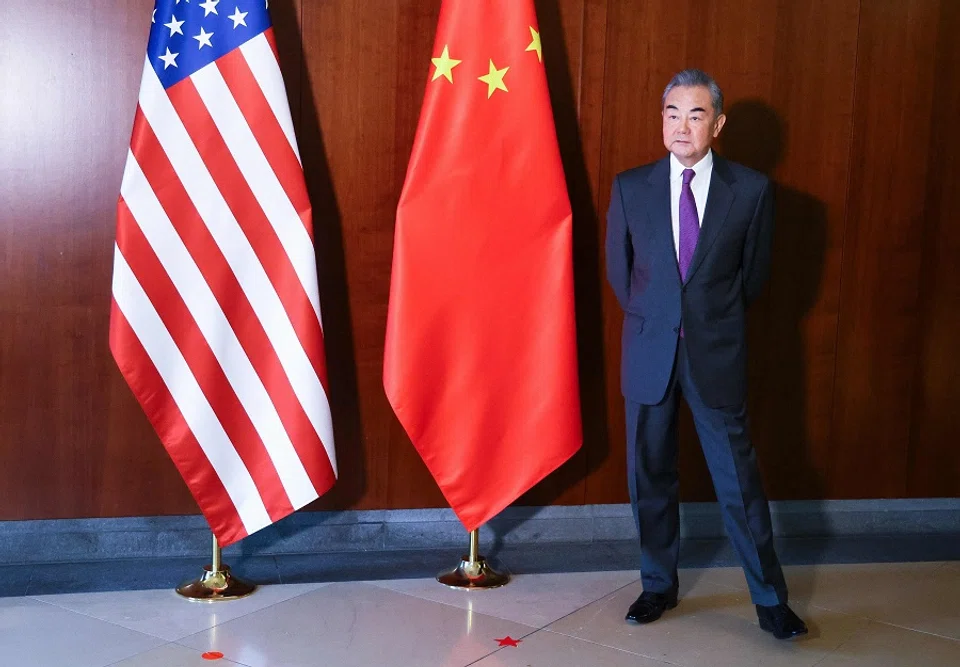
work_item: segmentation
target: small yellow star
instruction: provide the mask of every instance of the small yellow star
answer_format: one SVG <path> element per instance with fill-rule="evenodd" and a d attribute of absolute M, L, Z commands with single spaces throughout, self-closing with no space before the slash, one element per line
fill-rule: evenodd
<path fill-rule="evenodd" d="M 539 60 L 542 64 L 542 49 L 540 33 L 530 26 L 529 28 L 532 38 L 532 43 L 524 50 L 529 51 L 536 51 Z"/>
<path fill-rule="evenodd" d="M 496 90 L 501 90 L 509 92 L 503 80 L 510 67 L 506 67 L 498 70 L 491 59 L 489 65 L 489 74 L 478 77 L 480 81 L 485 82 L 488 86 L 488 100 Z"/>
<path fill-rule="evenodd" d="M 453 83 L 452 69 L 457 66 L 463 61 L 459 60 L 451 59 L 449 55 L 448 46 L 446 44 L 440 57 L 431 59 L 436 68 L 431 81 L 437 80 L 440 76 L 444 76 L 450 83 Z"/>

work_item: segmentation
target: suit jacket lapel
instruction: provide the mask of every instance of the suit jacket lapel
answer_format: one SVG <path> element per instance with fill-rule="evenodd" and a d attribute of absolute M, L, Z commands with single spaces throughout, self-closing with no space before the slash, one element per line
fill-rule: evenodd
<path fill-rule="evenodd" d="M 648 184 L 650 188 L 649 201 L 646 209 L 651 225 L 652 232 L 651 237 L 658 247 L 662 248 L 674 258 L 674 264 L 678 281 L 680 280 L 679 268 L 675 262 L 676 250 L 673 238 L 672 224 L 669 156 L 658 162 L 648 177 Z"/>
<path fill-rule="evenodd" d="M 735 179 L 725 161 L 714 152 L 714 163 L 705 211 L 702 216 L 701 228 L 696 247 L 687 276 L 688 283 L 700 266 L 711 247 L 718 237 L 734 200 L 734 193 L 732 186 Z"/>

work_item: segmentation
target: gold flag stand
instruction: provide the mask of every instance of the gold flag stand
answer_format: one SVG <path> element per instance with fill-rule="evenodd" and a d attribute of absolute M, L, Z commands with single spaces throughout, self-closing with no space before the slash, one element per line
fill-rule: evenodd
<path fill-rule="evenodd" d="M 436 577 L 439 582 L 449 587 L 469 590 L 494 588 L 502 586 L 508 583 L 510 579 L 508 574 L 500 573 L 491 568 L 482 556 L 478 556 L 479 528 L 470 532 L 469 554 L 463 556 L 459 565 L 451 571 L 445 572 Z"/>
<path fill-rule="evenodd" d="M 228 566 L 221 564 L 221 550 L 215 535 L 213 541 L 213 552 L 211 565 L 204 567 L 205 572 L 200 578 L 186 583 L 178 587 L 176 591 L 179 595 L 192 601 L 212 602 L 232 600 L 245 597 L 253 593 L 257 589 L 256 585 L 236 578 L 232 575 Z"/>

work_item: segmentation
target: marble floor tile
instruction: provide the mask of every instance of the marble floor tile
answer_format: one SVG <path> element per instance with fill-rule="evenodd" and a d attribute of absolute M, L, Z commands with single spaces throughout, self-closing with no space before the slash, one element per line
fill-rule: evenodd
<path fill-rule="evenodd" d="M 651 667 L 669 667 L 669 663 L 644 657 L 630 652 L 605 646 L 544 630 L 531 635 L 516 647 L 506 646 L 476 663 L 474 667 Z"/>
<path fill-rule="evenodd" d="M 158 638 L 69 611 L 57 606 L 29 598 L 1 598 L 0 603 L 0 665 L 10 667 L 102 667 L 165 644 Z"/>
<path fill-rule="evenodd" d="M 497 589 L 468 591 L 452 589 L 440 584 L 434 579 L 397 580 L 371 583 L 403 593 L 539 628 L 543 627 L 612 592 L 637 580 L 640 576 L 635 570 L 607 572 L 515 575 L 508 585 Z"/>
<path fill-rule="evenodd" d="M 639 583 L 626 587 L 549 626 L 549 630 L 685 667 L 743 667 L 747 665 L 774 665 L 785 667 L 811 667 L 822 660 L 869 621 L 852 616 L 801 606 L 796 609 L 808 622 L 812 634 L 797 641 L 779 641 L 759 628 L 755 611 L 747 593 L 701 580 L 685 585 L 681 579 L 680 604 L 654 623 L 647 625 L 629 624 L 624 619 L 625 613 L 642 589 Z"/>
<path fill-rule="evenodd" d="M 209 655 L 205 658 L 203 652 L 190 648 L 171 643 L 112 664 L 109 667 L 232 667 L 239 666 L 242 664 L 213 655 Z"/>
<path fill-rule="evenodd" d="M 874 622 L 868 623 L 816 667 L 957 667 L 960 663 L 960 641 Z"/>
<path fill-rule="evenodd" d="M 315 667 L 319 664 L 340 667 L 463 667 L 495 651 L 499 646 L 496 640 L 505 637 L 522 638 L 535 630 L 531 627 L 407 595 L 364 583 L 334 583 L 312 592 L 181 640 L 180 644 L 204 651 L 214 650 L 222 652 L 226 658 L 253 667 Z"/>
<path fill-rule="evenodd" d="M 960 663 L 960 562 L 941 562 L 798 566 L 785 568 L 793 608 L 809 623 L 811 634 L 794 641 L 779 641 L 759 628 L 740 567 L 680 570 L 681 604 L 650 626 L 627 624 L 623 615 L 642 589 L 635 571 L 576 572 L 517 576 L 503 589 L 469 592 L 447 589 L 432 579 L 265 586 L 248 599 L 216 604 L 193 603 L 179 598 L 170 590 L 0 598 L 0 667 L 328 667 L 754 667 L 957 667 Z M 500 645 L 506 637 L 520 641 L 516 646 Z"/>
<path fill-rule="evenodd" d="M 262 586 L 250 596 L 236 600 L 210 603 L 193 601 L 182 598 L 173 590 L 127 591 L 112 593 L 87 593 L 37 597 L 36 599 L 79 613 L 169 641 L 174 641 L 319 588 L 325 584 L 291 584 Z"/>
<path fill-rule="evenodd" d="M 898 626 L 960 640 L 960 563 L 910 563 L 906 564 L 826 565 L 797 568 L 786 568 L 785 573 L 791 589 L 791 596 L 816 606 Z"/>

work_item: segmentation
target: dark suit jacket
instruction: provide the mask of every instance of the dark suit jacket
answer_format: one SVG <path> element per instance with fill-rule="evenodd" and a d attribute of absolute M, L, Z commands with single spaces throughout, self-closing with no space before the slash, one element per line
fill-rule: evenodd
<path fill-rule="evenodd" d="M 745 308 L 758 296 L 769 272 L 773 227 L 773 192 L 767 176 L 724 159 L 714 153 L 714 165 L 705 211 L 700 211 L 701 231 L 686 283 L 681 283 L 672 228 L 668 158 L 621 173 L 615 178 L 607 218 L 606 256 L 608 278 L 625 313 L 623 329 L 621 383 L 625 398 L 643 404 L 658 404 L 664 397 L 670 381 L 682 322 L 692 378 L 704 402 L 713 408 L 743 404 L 746 394 Z"/>

